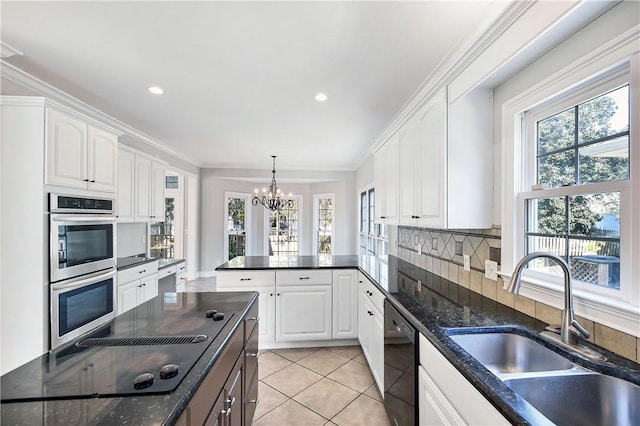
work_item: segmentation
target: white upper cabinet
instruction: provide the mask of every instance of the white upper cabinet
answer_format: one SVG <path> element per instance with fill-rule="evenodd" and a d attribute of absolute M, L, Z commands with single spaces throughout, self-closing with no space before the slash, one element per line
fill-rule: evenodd
<path fill-rule="evenodd" d="M 136 222 L 141 221 L 146 221 L 150 220 L 151 214 L 151 199 L 152 189 L 151 185 L 152 181 L 152 163 L 150 159 L 142 156 L 136 155 L 135 162 L 135 208 L 134 219 Z"/>
<path fill-rule="evenodd" d="M 399 224 L 398 210 L 399 170 L 398 172 L 399 158 L 399 134 L 396 133 L 375 153 L 374 158 L 375 182 L 375 193 L 376 197 L 375 210 L 375 223 L 381 223 L 395 225 Z"/>
<path fill-rule="evenodd" d="M 118 173 L 118 222 L 135 222 L 160 221 L 164 220 L 165 211 L 164 196 L 165 174 L 165 164 L 154 160 L 143 154 L 128 148 L 120 148 L 118 155 L 119 160 Z"/>
<path fill-rule="evenodd" d="M 134 219 L 135 202 L 134 198 L 135 168 L 135 153 L 121 148 L 118 152 L 118 177 L 117 200 L 117 211 L 118 221 L 125 222 L 132 222 Z"/>
<path fill-rule="evenodd" d="M 115 192 L 117 183 L 117 156 L 118 140 L 117 135 L 89 124 L 85 121 L 51 109 L 47 109 L 46 158 L 46 166 L 45 183 L 51 185 L 106 192 Z"/>
<path fill-rule="evenodd" d="M 473 229 L 490 228 L 492 223 L 493 154 L 492 131 L 492 90 L 478 88 L 449 105 L 447 101 L 447 88 L 442 88 L 419 108 L 375 154 L 374 161 L 377 200 L 380 201 L 379 186 L 382 194 L 382 207 L 376 211 L 376 221 L 383 222 L 382 216 L 392 217 L 397 211 L 398 223 L 392 220 L 385 223 L 425 227 L 459 229 Z M 398 145 L 397 155 L 395 149 Z"/>
<path fill-rule="evenodd" d="M 151 220 L 160 222 L 164 221 L 165 213 L 165 199 L 164 195 L 165 183 L 165 165 L 154 161 L 152 164 L 152 177 Z"/>

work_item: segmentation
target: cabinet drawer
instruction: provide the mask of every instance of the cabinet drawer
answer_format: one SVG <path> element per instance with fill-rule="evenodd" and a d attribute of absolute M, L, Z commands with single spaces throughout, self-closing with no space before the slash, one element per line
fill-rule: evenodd
<path fill-rule="evenodd" d="M 161 279 L 176 273 L 176 265 L 158 270 L 158 278 Z"/>
<path fill-rule="evenodd" d="M 332 284 L 332 270 L 278 270 L 276 273 L 276 281 L 277 285 L 295 285 L 318 284 Z"/>
<path fill-rule="evenodd" d="M 118 284 L 121 285 L 154 274 L 158 273 L 158 260 L 153 262 L 145 263 L 141 265 L 132 267 L 121 271 L 118 271 L 117 275 L 118 279 Z"/>
<path fill-rule="evenodd" d="M 363 280 L 363 285 L 364 291 L 366 295 L 372 303 L 380 312 L 384 312 L 384 300 L 385 298 L 382 292 L 379 291 L 376 286 L 372 283 L 366 278 L 362 276 Z"/>
<path fill-rule="evenodd" d="M 275 271 L 218 271 L 216 282 L 218 288 L 235 287 L 246 287 L 251 288 L 256 286 L 275 285 Z"/>
<path fill-rule="evenodd" d="M 176 273 L 182 273 L 186 272 L 186 262 L 182 262 L 174 266 L 176 269 Z"/>

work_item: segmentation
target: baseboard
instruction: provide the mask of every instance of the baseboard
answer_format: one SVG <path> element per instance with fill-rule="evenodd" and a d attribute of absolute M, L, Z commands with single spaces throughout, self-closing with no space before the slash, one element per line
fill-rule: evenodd
<path fill-rule="evenodd" d="M 356 338 L 352 339 L 326 340 L 293 341 L 282 342 L 270 341 L 259 341 L 259 350 L 282 349 L 297 348 L 320 347 L 352 346 L 360 346 L 359 339 Z"/>

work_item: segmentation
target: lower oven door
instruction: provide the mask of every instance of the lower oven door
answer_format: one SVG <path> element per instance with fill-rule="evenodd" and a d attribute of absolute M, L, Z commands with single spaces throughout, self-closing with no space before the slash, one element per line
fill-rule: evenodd
<path fill-rule="evenodd" d="M 391 424 L 395 426 L 413 426 L 417 423 L 416 384 L 417 380 L 416 359 L 416 331 L 389 302 L 385 300 L 384 309 L 385 326 L 384 335 L 384 381 L 385 387 L 384 404 Z"/>
<path fill-rule="evenodd" d="M 51 312 L 51 348 L 53 349 L 91 330 L 112 320 L 115 316 L 116 285 L 115 281 L 116 271 L 112 270 L 105 272 L 100 272 L 73 279 L 51 284 L 50 306 Z"/>

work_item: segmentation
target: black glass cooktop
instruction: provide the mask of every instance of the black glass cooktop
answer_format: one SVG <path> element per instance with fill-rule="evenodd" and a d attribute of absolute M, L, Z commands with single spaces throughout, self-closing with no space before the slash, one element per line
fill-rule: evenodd
<path fill-rule="evenodd" d="M 3 402 L 137 395 L 142 394 L 158 394 L 171 392 L 177 387 L 205 350 L 216 338 L 230 319 L 235 315 L 235 304 L 217 300 L 216 293 L 164 293 L 151 301 L 117 317 L 109 324 L 65 347 L 59 348 L 2 376 L 0 397 Z"/>

